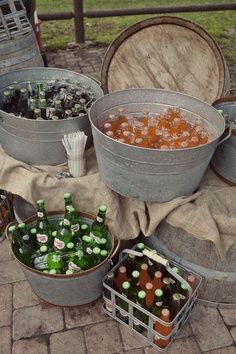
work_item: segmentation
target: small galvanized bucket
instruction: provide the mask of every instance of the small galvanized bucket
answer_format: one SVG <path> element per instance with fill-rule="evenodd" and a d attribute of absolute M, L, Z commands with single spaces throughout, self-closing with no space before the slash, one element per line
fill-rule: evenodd
<path fill-rule="evenodd" d="M 107 258 L 101 263 L 95 267 L 77 274 L 67 275 L 60 275 L 62 274 L 53 275 L 41 272 L 35 269 L 29 267 L 22 263 L 15 257 L 15 258 L 20 265 L 35 294 L 49 303 L 64 306 L 73 306 L 86 304 L 95 300 L 101 295 L 103 290 L 102 279 L 109 270 L 111 265 L 111 260 L 119 248 L 120 244 L 119 240 L 115 240 L 113 235 L 109 233 L 109 240 L 111 244 L 111 251 Z M 48 218 L 52 226 L 57 225 L 59 221 L 63 218 L 64 212 L 60 211 L 48 212 Z M 91 224 L 95 217 L 96 216 L 81 212 L 78 214 L 87 222 Z M 37 218 L 36 215 L 24 221 L 29 227 L 34 225 Z M 6 230 L 6 233 L 9 239 L 8 232 L 9 224 Z"/>
<path fill-rule="evenodd" d="M 232 128 L 232 133 L 229 139 L 228 139 L 216 149 L 211 162 L 211 165 L 214 170 L 219 176 L 221 178 L 227 183 L 235 185 L 236 183 L 236 130 Z M 226 96 L 219 99 L 214 102 L 213 105 L 217 110 L 222 110 L 225 116 L 228 115 L 228 123 L 235 126 L 236 120 L 236 90 L 232 90 L 228 93 L 233 95 Z"/>

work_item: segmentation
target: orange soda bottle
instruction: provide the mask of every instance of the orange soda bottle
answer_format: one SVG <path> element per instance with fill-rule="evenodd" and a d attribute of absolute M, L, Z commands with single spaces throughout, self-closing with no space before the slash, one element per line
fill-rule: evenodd
<path fill-rule="evenodd" d="M 155 292 L 153 290 L 153 284 L 151 282 L 147 282 L 145 286 L 146 298 L 146 305 L 147 309 L 150 309 L 153 304 L 155 296 Z"/>
<path fill-rule="evenodd" d="M 126 267 L 124 266 L 120 266 L 122 267 L 119 267 L 117 276 L 116 277 L 114 280 L 114 283 L 116 287 L 119 291 L 120 292 L 122 292 L 122 286 L 123 282 L 128 281 L 129 281 L 129 280 L 126 273 Z"/>
<path fill-rule="evenodd" d="M 196 279 L 194 275 L 190 274 L 187 278 L 187 281 L 190 286 L 191 286 L 192 290 L 193 293 L 196 287 Z"/>
<path fill-rule="evenodd" d="M 140 286 L 142 290 L 145 290 L 146 283 L 150 282 L 151 284 L 151 279 L 148 273 L 148 264 L 144 263 L 141 266 L 139 282 L 139 286 Z"/>
<path fill-rule="evenodd" d="M 161 312 L 161 314 L 160 319 L 165 322 L 166 322 L 167 325 L 163 325 L 163 324 L 159 322 L 155 322 L 154 327 L 154 328 L 157 333 L 157 335 L 155 335 L 155 338 L 154 343 L 161 348 L 165 348 L 168 344 L 171 341 L 168 339 L 163 339 L 158 336 L 158 333 L 164 336 L 168 336 L 172 331 L 173 327 L 172 325 L 168 326 L 168 322 L 169 324 L 171 322 L 170 317 L 170 311 L 167 309 L 163 309 Z"/>
<path fill-rule="evenodd" d="M 153 291 L 155 294 L 155 290 L 158 289 L 162 288 L 163 284 L 162 279 L 162 272 L 160 271 L 156 271 L 154 274 L 153 280 L 152 281 L 153 287 Z"/>

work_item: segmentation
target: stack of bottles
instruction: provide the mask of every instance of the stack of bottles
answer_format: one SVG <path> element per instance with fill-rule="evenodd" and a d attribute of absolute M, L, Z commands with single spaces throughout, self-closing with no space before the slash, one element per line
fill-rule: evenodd
<path fill-rule="evenodd" d="M 47 216 L 43 200 L 37 200 L 37 223 L 30 228 L 24 223 L 9 227 L 8 231 L 12 237 L 13 251 L 16 257 L 23 263 L 28 266 L 43 272 L 53 274 L 69 274 L 78 273 L 94 267 L 107 258 L 111 247 L 106 224 L 105 219 L 107 209 L 105 205 L 100 205 L 97 216 L 91 225 L 85 222 L 78 214 L 73 206 L 71 193 L 64 193 L 65 205 L 65 214 L 63 220 L 60 221 L 55 230 L 53 230 Z"/>
<path fill-rule="evenodd" d="M 15 81 L 3 91 L 3 95 L 1 109 L 6 112 L 15 115 L 15 116 L 38 120 L 53 120 L 66 119 L 72 117 L 79 117 L 86 114 L 87 110 L 95 99 L 91 91 L 87 90 L 79 85 L 77 82 L 54 80 L 56 81 L 47 81 L 46 83 L 38 82 L 37 83 L 33 82 L 21 83 Z"/>
<path fill-rule="evenodd" d="M 183 282 L 179 282 L 176 278 L 171 275 L 164 266 L 156 262 L 152 261 L 144 255 L 139 257 L 129 254 L 120 267 L 116 268 L 115 272 L 111 271 L 107 274 L 106 283 L 109 287 L 113 289 L 131 301 L 154 315 L 164 321 L 168 325 L 164 325 L 160 322 L 154 322 L 154 330 L 158 332 L 155 336 L 154 343 L 161 348 L 165 348 L 169 343 L 170 339 L 161 339 L 158 335 L 168 336 L 173 331 L 173 321 L 186 303 L 189 297 L 189 292 L 188 288 Z M 142 334 L 145 330 L 144 324 L 149 325 L 149 316 L 134 307 L 133 308 L 133 328 Z M 116 296 L 116 304 L 120 309 L 116 308 L 116 316 L 125 323 L 129 323 L 129 303 L 120 297 Z M 191 287 L 193 292 L 196 288 L 197 284 L 197 278 L 192 274 L 183 274 L 183 270 L 177 267 L 173 267 L 172 270 L 177 273 L 186 280 Z M 111 293 L 107 288 L 104 288 L 105 307 L 108 312 L 112 313 L 113 309 Z M 137 245 L 137 250 L 142 252 L 146 247 L 142 242 Z"/>
<path fill-rule="evenodd" d="M 181 111 L 179 107 L 172 107 L 157 113 L 144 112 L 136 113 L 125 113 L 123 109 L 119 109 L 115 114 L 109 114 L 101 130 L 109 137 L 126 144 L 147 148 L 166 149 L 177 149 L 194 147 L 208 143 L 210 140 L 211 134 L 209 129 L 202 124 L 203 120 L 200 116 L 194 121 L 190 121 L 184 112 Z"/>

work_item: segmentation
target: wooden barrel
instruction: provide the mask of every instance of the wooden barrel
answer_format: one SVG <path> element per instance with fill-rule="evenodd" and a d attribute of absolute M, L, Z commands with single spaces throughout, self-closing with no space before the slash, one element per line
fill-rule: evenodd
<path fill-rule="evenodd" d="M 0 75 L 4 74 L 17 69 L 32 67 L 39 67 L 44 66 L 41 54 L 37 44 L 35 36 L 33 30 L 29 33 L 25 34 L 20 37 L 14 38 L 16 39 L 7 40 L 0 42 Z"/>
<path fill-rule="evenodd" d="M 201 240 L 190 234 L 182 229 L 174 227 L 169 224 L 164 220 L 157 228 L 155 232 L 152 236 L 145 238 L 145 242 L 151 247 L 158 250 L 168 258 L 173 259 L 181 264 L 185 267 L 200 274 L 203 278 L 201 286 L 199 290 L 199 298 L 205 302 L 216 306 L 227 307 L 236 307 L 236 241 L 232 244 L 223 260 L 218 258 L 214 244 L 208 240 Z"/>
<path fill-rule="evenodd" d="M 192 22 L 178 17 L 168 16 L 158 16 L 160 17 L 151 18 L 137 23 L 123 31 L 110 45 L 104 57 L 101 74 L 101 80 L 103 89 L 105 93 L 126 89 L 135 88 L 162 88 L 188 94 L 209 103 L 213 102 L 224 94 L 230 87 L 229 72 L 221 51 L 214 39 L 202 28 L 198 25 Z"/>

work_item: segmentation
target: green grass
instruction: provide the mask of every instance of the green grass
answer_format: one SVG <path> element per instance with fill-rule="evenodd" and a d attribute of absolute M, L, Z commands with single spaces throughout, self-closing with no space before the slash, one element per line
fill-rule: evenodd
<path fill-rule="evenodd" d="M 202 12 L 170 14 L 173 16 L 179 16 L 197 23 L 213 36 L 222 50 L 228 64 L 229 65 L 236 63 L 236 11 L 214 11 L 210 12 Z M 130 16 L 103 18 L 85 18 L 85 32 L 86 40 L 102 44 L 110 44 L 113 39 L 122 31 L 130 25 L 147 18 L 153 17 L 156 15 L 142 15 L 138 16 Z M 181 2 L 177 0 L 145 0 L 131 0 L 128 2 L 124 0 L 102 0 L 98 1 L 88 0 L 84 2 L 84 11 L 89 10 L 101 9 L 124 8 L 128 6 L 129 8 L 142 7 L 171 6 L 194 4 L 234 3 L 234 1 L 226 0 L 227 1 L 219 0 L 182 0 Z M 43 42 L 46 48 L 54 49 L 59 48 L 65 48 L 69 42 L 75 41 L 74 30 L 74 20 L 61 20 L 59 21 L 44 21 L 41 27 L 41 34 Z M 73 11 L 73 0 L 37 0 L 37 13 Z"/>

